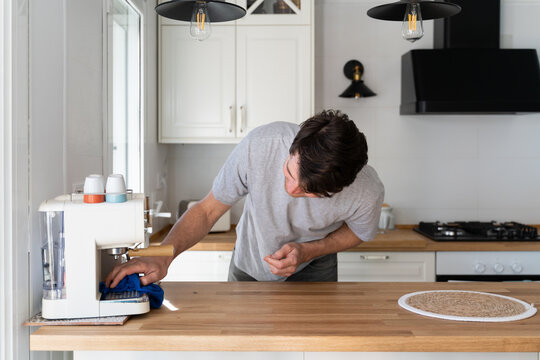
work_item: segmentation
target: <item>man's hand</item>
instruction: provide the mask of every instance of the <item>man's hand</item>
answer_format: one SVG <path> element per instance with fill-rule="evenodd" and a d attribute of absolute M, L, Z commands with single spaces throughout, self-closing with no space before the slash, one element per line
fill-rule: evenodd
<path fill-rule="evenodd" d="M 123 264 L 115 266 L 113 270 L 108 275 L 105 280 L 106 287 L 112 288 L 116 287 L 118 284 L 125 276 L 136 273 L 144 273 L 144 276 L 140 278 L 141 285 L 145 286 L 160 280 L 166 276 L 168 267 L 168 257 L 138 257 L 140 258 L 135 258 Z"/>
<path fill-rule="evenodd" d="M 186 211 L 182 216 L 175 224 L 161 245 L 172 244 L 175 250 L 175 255 L 170 257 L 165 256 L 155 257 L 141 257 L 133 259 L 121 265 L 116 266 L 106 278 L 105 283 L 107 287 L 116 287 L 121 280 L 126 276 L 136 273 L 144 273 L 144 276 L 140 278 L 140 282 L 144 286 L 160 280 L 166 276 L 168 267 L 176 256 L 194 245 L 202 239 L 209 231 L 215 223 L 232 206 L 223 204 L 214 198 L 212 191 L 202 200 Z"/>
<path fill-rule="evenodd" d="M 307 261 L 306 255 L 302 245 L 292 242 L 284 245 L 272 255 L 267 255 L 264 259 L 269 265 L 272 273 L 279 276 L 288 277 L 294 273 L 299 265 Z"/>

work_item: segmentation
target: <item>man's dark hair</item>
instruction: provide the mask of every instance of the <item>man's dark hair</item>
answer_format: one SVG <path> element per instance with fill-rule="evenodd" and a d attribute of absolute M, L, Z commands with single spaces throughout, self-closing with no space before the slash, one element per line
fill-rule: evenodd
<path fill-rule="evenodd" d="M 358 129 L 352 120 L 345 114 L 332 110 L 326 110 L 304 121 L 289 150 L 290 155 L 299 154 L 299 184 L 303 191 L 325 197 L 330 197 L 352 183 L 358 173 L 368 161 L 366 137 Z"/>

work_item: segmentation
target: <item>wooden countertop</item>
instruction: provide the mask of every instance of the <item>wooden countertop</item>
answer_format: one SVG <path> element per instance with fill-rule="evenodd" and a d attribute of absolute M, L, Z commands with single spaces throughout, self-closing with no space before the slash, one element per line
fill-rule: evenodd
<path fill-rule="evenodd" d="M 390 230 L 384 234 L 377 234 L 374 240 L 362 243 L 363 244 L 347 251 L 362 252 L 382 252 L 395 251 L 402 252 L 425 251 L 540 251 L 540 241 L 534 242 L 444 242 L 434 241 L 412 230 L 415 225 L 400 225 L 396 230 Z M 233 225 L 231 230 L 227 232 L 217 233 L 211 233 L 189 250 L 194 251 L 232 251 L 236 240 L 236 233 Z M 170 228 L 166 228 L 153 238 L 152 242 L 161 242 Z"/>
<path fill-rule="evenodd" d="M 241 283 L 163 283 L 166 297 L 179 311 L 172 311 L 164 307 L 144 315 L 134 316 L 124 326 L 42 326 L 30 336 L 30 350 L 90 350 L 207 351 L 297 351 L 312 352 L 335 351 L 510 352 L 540 352 L 540 314 L 520 321 L 499 323 L 459 322 L 425 317 L 403 310 L 396 302 L 402 295 L 415 291 L 441 289 L 454 289 L 484 291 L 515 297 L 529 303 L 540 304 L 540 283 L 316 283 L 239 282 Z"/>

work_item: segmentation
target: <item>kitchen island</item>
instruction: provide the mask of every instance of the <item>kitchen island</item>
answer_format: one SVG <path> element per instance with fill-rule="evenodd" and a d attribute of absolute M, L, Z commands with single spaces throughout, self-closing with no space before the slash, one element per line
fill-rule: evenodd
<path fill-rule="evenodd" d="M 139 351 L 256 352 L 294 352 L 302 354 L 324 352 L 525 352 L 537 358 L 540 347 L 540 315 L 519 321 L 498 323 L 460 322 L 424 317 L 407 311 L 398 306 L 397 299 L 407 293 L 425 290 L 448 289 L 484 291 L 515 297 L 528 303 L 540 304 L 540 284 L 519 282 L 491 283 L 255 283 L 250 282 L 230 283 L 193 282 L 189 283 L 164 283 L 165 297 L 170 304 L 144 315 L 134 316 L 124 326 L 43 326 L 30 336 L 31 350 L 72 350 L 84 355 L 85 351 Z"/>

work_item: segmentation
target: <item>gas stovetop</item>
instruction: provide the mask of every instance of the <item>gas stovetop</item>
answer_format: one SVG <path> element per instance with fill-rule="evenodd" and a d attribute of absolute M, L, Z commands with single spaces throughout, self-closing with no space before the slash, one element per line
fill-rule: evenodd
<path fill-rule="evenodd" d="M 443 223 L 438 222 L 420 222 L 418 227 L 414 230 L 436 241 L 540 241 L 537 228 L 530 226 L 514 222 L 498 222 L 494 221 L 490 222 L 469 222 L 463 221 Z"/>

